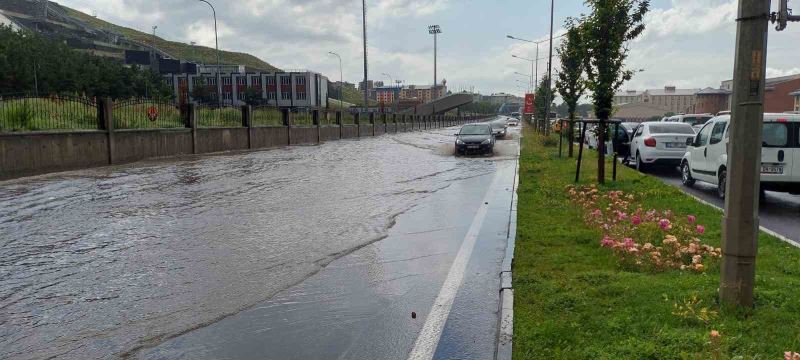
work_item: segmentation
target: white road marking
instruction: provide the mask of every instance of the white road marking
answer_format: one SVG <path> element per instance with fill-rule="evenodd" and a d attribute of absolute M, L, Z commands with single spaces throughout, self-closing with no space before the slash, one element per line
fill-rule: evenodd
<path fill-rule="evenodd" d="M 429 360 L 433 358 L 437 347 L 446 321 L 448 317 L 458 290 L 462 284 L 466 268 L 489 207 L 487 203 L 499 177 L 496 173 L 488 189 L 474 218 L 455 259 L 452 264 L 447 277 L 426 319 L 425 323 L 416 340 L 414 347 L 410 353 L 408 359 L 412 360 Z"/>
<path fill-rule="evenodd" d="M 760 230 L 776 238 L 793 246 L 800 248 L 800 243 L 794 241 L 785 236 L 778 233 L 763 226 L 759 226 Z M 702 199 L 692 194 L 685 191 L 681 191 L 693 198 L 697 201 L 708 206 L 711 206 L 719 211 L 724 213 L 724 209 L 716 205 Z"/>

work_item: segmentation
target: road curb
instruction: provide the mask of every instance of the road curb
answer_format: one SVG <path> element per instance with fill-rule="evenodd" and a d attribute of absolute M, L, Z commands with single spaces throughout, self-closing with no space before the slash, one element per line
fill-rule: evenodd
<path fill-rule="evenodd" d="M 513 309 L 514 293 L 512 279 L 512 272 L 515 246 L 517 223 L 517 204 L 518 202 L 517 191 L 519 184 L 519 161 L 521 141 L 519 142 L 516 167 L 512 192 L 512 200 L 510 208 L 506 252 L 501 267 L 500 278 L 501 282 L 500 293 L 500 299 L 498 312 L 499 316 L 499 324 L 497 338 L 497 347 L 495 359 L 500 360 L 508 360 L 512 359 L 513 328 Z"/>

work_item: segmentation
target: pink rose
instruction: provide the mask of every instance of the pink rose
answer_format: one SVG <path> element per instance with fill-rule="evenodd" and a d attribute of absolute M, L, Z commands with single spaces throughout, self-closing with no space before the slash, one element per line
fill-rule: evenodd
<path fill-rule="evenodd" d="M 700 234 L 703 234 L 705 232 L 705 228 L 701 225 L 697 225 L 696 227 L 696 231 Z"/>
<path fill-rule="evenodd" d="M 626 248 L 630 248 L 635 247 L 635 243 L 632 238 L 625 238 L 624 241 L 624 245 Z"/>
<path fill-rule="evenodd" d="M 688 215 L 687 218 L 688 222 L 691 223 L 695 223 L 696 219 L 697 218 L 693 215 Z"/>
<path fill-rule="evenodd" d="M 641 224 L 642 220 L 640 216 L 639 215 L 635 215 L 632 217 L 632 221 L 633 225 L 637 225 Z"/>
<path fill-rule="evenodd" d="M 671 222 L 667 219 L 661 219 L 659 222 L 659 226 L 660 226 L 662 230 L 668 230 L 672 228 Z"/>

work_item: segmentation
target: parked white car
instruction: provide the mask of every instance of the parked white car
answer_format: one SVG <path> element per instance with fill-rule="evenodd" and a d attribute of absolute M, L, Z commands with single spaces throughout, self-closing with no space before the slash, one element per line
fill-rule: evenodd
<path fill-rule="evenodd" d="M 693 138 L 695 134 L 690 124 L 679 122 L 643 122 L 635 130 L 630 143 L 631 151 L 630 153 L 634 160 L 634 164 L 639 171 L 646 171 L 650 166 L 657 165 L 669 165 L 676 166 L 680 164 L 686 151 L 687 145 L 687 140 Z"/>
<path fill-rule="evenodd" d="M 713 116 L 709 114 L 683 114 L 681 115 L 675 115 L 661 120 L 667 122 L 679 122 L 686 123 L 692 126 L 696 134 L 708 120 L 713 119 Z"/>
<path fill-rule="evenodd" d="M 763 132 L 761 164 L 761 191 L 767 190 L 800 194 L 800 115 L 794 114 L 772 114 L 766 113 L 763 119 Z M 688 147 L 681 164 L 682 181 L 685 186 L 692 186 L 697 180 L 717 185 L 718 195 L 724 199 L 727 171 L 727 145 L 729 141 L 728 125 L 730 121 L 730 115 L 723 115 L 713 119 L 704 126 Z"/>

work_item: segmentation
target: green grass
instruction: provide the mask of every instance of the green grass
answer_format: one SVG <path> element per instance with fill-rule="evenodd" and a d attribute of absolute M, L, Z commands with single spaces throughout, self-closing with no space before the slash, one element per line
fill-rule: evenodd
<path fill-rule="evenodd" d="M 601 231 L 584 226 L 581 209 L 569 202 L 564 188 L 574 180 L 575 159 L 557 159 L 558 147 L 545 146 L 530 128 L 526 128 L 521 156 L 517 238 L 514 268 L 514 359 L 714 359 L 709 342 L 709 333 L 713 328 L 722 334 L 722 358 L 763 359 L 782 359 L 784 350 L 800 351 L 800 250 L 762 233 L 759 239 L 756 286 L 756 309 L 752 311 L 721 309 L 716 305 L 720 263 L 710 263 L 705 274 L 671 271 L 659 273 L 621 271 L 609 250 L 599 247 Z M 649 176 L 639 174 L 630 169 L 619 168 L 619 182 L 600 186 L 601 190 L 616 189 L 639 195 L 645 208 L 670 209 L 680 215 L 694 214 L 707 230 L 703 237 L 704 242 L 719 247 L 721 212 L 698 203 L 677 189 Z M 707 324 L 685 320 L 672 315 L 673 303 L 694 295 L 719 312 L 719 317 Z M 596 153 L 588 152 L 582 171 L 582 183 L 591 183 L 596 177 Z"/>
<path fill-rule="evenodd" d="M 252 120 L 252 126 L 282 126 L 283 124 L 282 112 L 279 109 L 270 107 L 253 107 Z"/>
<path fill-rule="evenodd" d="M 99 129 L 97 107 L 85 103 L 67 100 L 55 100 L 40 98 L 25 98 L 10 100 L 0 100 L 0 132 L 18 132 L 52 130 L 94 130 Z"/>
<path fill-rule="evenodd" d="M 242 127 L 242 113 L 240 109 L 235 107 L 225 107 L 217 109 L 216 108 L 198 107 L 197 110 L 197 126 L 202 128 L 209 127 Z"/>
<path fill-rule="evenodd" d="M 193 46 L 189 44 L 165 40 L 159 37 L 155 37 L 155 43 L 157 48 L 170 54 L 178 58 L 205 64 L 216 64 L 217 58 L 217 53 L 215 48 L 197 45 Z M 62 5 L 69 15 L 98 28 L 113 31 L 132 39 L 148 45 L 153 44 L 153 35 L 125 27 L 119 26 Z M 229 64 L 244 65 L 250 68 L 271 71 L 278 70 L 274 66 L 252 55 L 240 52 L 220 51 L 220 62 L 223 64 Z M 196 5 L 201 9 L 206 5 L 201 3 Z M 208 20 L 211 21 L 210 9 L 206 7 L 209 11 Z"/>

